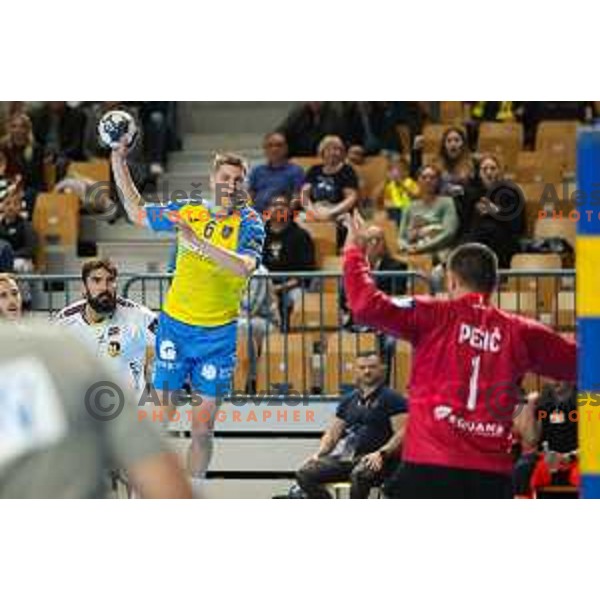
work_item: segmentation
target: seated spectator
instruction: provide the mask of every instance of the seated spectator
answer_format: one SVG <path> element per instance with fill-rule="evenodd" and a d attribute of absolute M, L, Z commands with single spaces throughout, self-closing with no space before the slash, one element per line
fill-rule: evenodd
<path fill-rule="evenodd" d="M 373 192 L 374 199 L 378 206 L 384 205 L 389 217 L 393 219 L 399 226 L 403 211 L 407 209 L 413 198 L 417 197 L 419 193 L 419 189 L 418 185 L 410 176 L 410 167 L 408 161 L 403 157 L 398 154 L 395 158 L 391 159 L 386 180 L 379 185 Z"/>
<path fill-rule="evenodd" d="M 69 162 L 83 160 L 83 139 L 85 128 L 85 114 L 78 108 L 72 108 L 63 101 L 44 102 L 41 107 L 32 113 L 32 120 L 34 136 L 37 141 L 42 147 L 45 159 L 56 165 L 58 179 L 64 178 Z"/>
<path fill-rule="evenodd" d="M 474 171 L 473 163 L 467 141 L 466 134 L 462 129 L 451 127 L 446 130 L 443 135 L 438 157 L 441 170 L 441 184 L 440 193 L 454 197 L 464 194 L 464 189 L 473 175 Z"/>
<path fill-rule="evenodd" d="M 9 273 L 13 271 L 14 260 L 14 256 L 12 248 L 10 244 L 4 240 L 0 239 L 0 273 Z"/>
<path fill-rule="evenodd" d="M 399 242 L 400 248 L 410 254 L 434 254 L 434 261 L 441 260 L 440 253 L 448 249 L 454 240 L 458 229 L 458 220 L 455 205 L 451 197 L 440 195 L 440 171 L 434 165 L 428 165 L 421 169 L 418 180 L 421 198 L 413 200 L 403 214 L 399 234 Z"/>
<path fill-rule="evenodd" d="M 8 193 L 9 189 L 10 180 L 6 174 L 7 164 L 7 158 L 5 153 L 0 148 L 0 202 L 2 202 Z"/>
<path fill-rule="evenodd" d="M 22 182 L 24 195 L 29 215 L 32 215 L 35 199 L 38 193 L 44 190 L 43 149 L 35 140 L 33 136 L 31 120 L 23 113 L 15 113 L 8 121 L 8 133 L 0 142 L 0 149 L 6 157 L 6 176 L 12 179 L 20 177 Z"/>
<path fill-rule="evenodd" d="M 304 171 L 299 165 L 289 162 L 287 142 L 283 134 L 276 132 L 265 135 L 263 146 L 266 160 L 265 164 L 254 167 L 249 174 L 249 192 L 253 200 L 255 209 L 261 214 L 267 209 L 271 199 L 280 194 L 296 194 L 300 191 L 304 178 Z"/>
<path fill-rule="evenodd" d="M 519 238 L 523 236 L 525 231 L 525 216 L 521 197 L 512 191 L 512 187 L 502 187 L 502 169 L 497 156 L 490 154 L 482 155 L 479 167 L 479 178 L 475 180 L 467 187 L 465 197 L 456 202 L 460 220 L 459 243 L 477 242 L 488 246 L 497 254 L 500 268 L 509 268 L 512 256 L 519 251 Z"/>
<path fill-rule="evenodd" d="M 342 117 L 330 102 L 307 102 L 292 110 L 282 125 L 278 129 L 286 138 L 289 149 L 289 155 L 293 157 L 300 156 L 315 156 L 320 142 L 326 135 L 343 135 L 344 127 Z"/>
<path fill-rule="evenodd" d="M 278 195 L 271 201 L 270 210 L 270 216 L 266 224 L 266 233 L 263 252 L 263 264 L 271 273 L 284 272 L 307 272 L 315 269 L 315 252 L 313 240 L 308 232 L 296 223 L 290 207 L 290 197 L 285 195 Z M 309 283 L 309 279 L 273 277 L 274 290 L 278 298 L 282 315 L 282 322 L 284 330 L 288 328 L 290 316 L 296 304 L 301 301 L 302 291 Z"/>
<path fill-rule="evenodd" d="M 367 156 L 365 149 L 360 145 L 356 144 L 349 147 L 347 153 L 347 161 L 352 167 L 361 166 L 365 165 Z"/>
<path fill-rule="evenodd" d="M 26 273 L 33 271 L 33 263 L 36 246 L 36 237 L 31 223 L 21 215 L 23 194 L 20 188 L 15 185 L 11 185 L 9 192 L 0 206 L 0 239 L 10 244 L 14 257 L 13 269 L 15 272 Z"/>
<path fill-rule="evenodd" d="M 396 467 L 407 419 L 407 407 L 405 399 L 384 385 L 385 368 L 381 359 L 375 351 L 360 353 L 356 360 L 357 389 L 343 398 L 337 409 L 335 417 L 321 439 L 318 451 L 300 468 L 296 475 L 298 485 L 309 498 L 331 499 L 325 484 L 347 481 L 351 482 L 350 497 L 354 499 L 367 499 L 372 487 L 381 484 L 385 477 Z"/>
<path fill-rule="evenodd" d="M 345 162 L 346 154 L 345 147 L 341 139 L 336 136 L 326 136 L 319 145 L 319 155 L 324 163 L 310 167 L 305 177 L 305 183 L 302 189 L 302 198 L 305 205 L 310 209 L 312 218 L 318 221 L 336 221 L 344 214 L 353 210 L 358 201 L 358 192 L 359 184 L 357 176 L 353 168 Z M 338 224 L 338 233 L 337 237 L 338 247 L 342 246 L 345 233 L 345 228 Z"/>
<path fill-rule="evenodd" d="M 378 225 L 371 225 L 366 229 L 367 252 L 367 258 L 374 276 L 377 288 L 392 296 L 403 295 L 406 293 L 406 278 L 402 277 L 396 277 L 392 275 L 378 276 L 376 272 L 399 272 L 406 271 L 407 265 L 391 256 L 387 247 L 383 230 Z"/>

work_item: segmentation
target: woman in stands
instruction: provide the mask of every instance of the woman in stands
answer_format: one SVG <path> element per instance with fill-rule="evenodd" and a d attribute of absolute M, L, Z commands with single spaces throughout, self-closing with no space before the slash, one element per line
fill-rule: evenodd
<path fill-rule="evenodd" d="M 410 254 L 432 254 L 435 262 L 441 260 L 446 251 L 454 241 L 458 228 L 458 220 L 453 199 L 448 196 L 441 195 L 441 172 L 435 165 L 426 165 L 420 171 L 418 180 L 420 192 L 418 198 L 414 199 L 403 213 L 399 234 L 399 242 L 400 248 Z"/>
<path fill-rule="evenodd" d="M 466 134 L 462 129 L 454 127 L 450 127 L 443 134 L 440 148 L 438 156 L 439 163 L 441 170 L 441 192 L 450 196 L 455 197 L 462 195 L 466 186 L 474 173 L 473 161 L 468 146 Z"/>
<path fill-rule="evenodd" d="M 32 215 L 35 196 L 44 189 L 43 176 L 43 148 L 35 142 L 33 134 L 31 121 L 26 114 L 17 112 L 11 116 L 7 124 L 7 135 L 0 142 L 0 150 L 6 155 L 6 175 L 10 178 L 20 177 L 24 188 L 24 195 L 28 212 Z"/>
<path fill-rule="evenodd" d="M 524 235 L 525 227 L 524 202 L 521 194 L 516 186 L 505 181 L 503 177 L 503 169 L 498 157 L 493 154 L 485 154 L 480 158 L 478 176 L 472 180 L 466 189 L 464 198 L 457 202 L 460 225 L 459 243 L 477 242 L 488 246 L 497 254 L 500 268 L 509 268 L 512 256 L 519 251 L 519 238 Z"/>
<path fill-rule="evenodd" d="M 354 170 L 346 161 L 346 151 L 343 141 L 337 136 L 330 135 L 323 138 L 319 144 L 318 153 L 323 162 L 310 168 L 306 174 L 305 183 L 302 189 L 302 197 L 306 206 L 311 210 L 312 218 L 318 221 L 336 221 L 343 215 L 352 211 L 358 200 L 358 192 L 359 184 L 357 176 Z M 338 247 L 342 245 L 346 229 L 339 224 L 337 237 Z"/>

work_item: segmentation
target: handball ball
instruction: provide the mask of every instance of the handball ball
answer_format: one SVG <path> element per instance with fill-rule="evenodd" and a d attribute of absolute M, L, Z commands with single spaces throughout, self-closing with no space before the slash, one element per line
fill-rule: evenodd
<path fill-rule="evenodd" d="M 122 138 L 124 138 L 128 148 L 130 148 L 135 144 L 138 133 L 138 129 L 134 119 L 129 113 L 119 110 L 115 110 L 104 114 L 100 120 L 98 127 L 98 132 L 101 140 L 104 145 L 113 149 L 117 148 Z"/>

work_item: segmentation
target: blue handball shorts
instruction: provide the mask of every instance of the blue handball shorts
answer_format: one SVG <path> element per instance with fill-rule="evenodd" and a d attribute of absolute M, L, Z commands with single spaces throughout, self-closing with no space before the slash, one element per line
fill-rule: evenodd
<path fill-rule="evenodd" d="M 154 386 L 158 392 L 166 387 L 170 391 L 181 390 L 187 382 L 197 394 L 218 397 L 231 393 L 233 375 L 236 359 L 237 322 L 215 327 L 205 327 L 190 325 L 176 320 L 162 312 L 159 317 L 155 351 Z"/>

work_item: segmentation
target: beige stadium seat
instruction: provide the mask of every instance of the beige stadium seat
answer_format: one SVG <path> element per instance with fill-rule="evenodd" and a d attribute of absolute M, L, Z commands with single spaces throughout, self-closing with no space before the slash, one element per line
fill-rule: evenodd
<path fill-rule="evenodd" d="M 437 155 L 438 154 L 444 132 L 448 126 L 443 124 L 428 124 L 423 129 L 423 136 L 424 140 L 423 149 L 423 155 Z M 423 164 L 426 164 L 425 160 Z"/>
<path fill-rule="evenodd" d="M 344 332 L 329 335 L 327 339 L 326 354 L 323 361 L 324 369 L 324 391 L 328 394 L 338 394 L 344 386 L 349 386 L 355 384 L 355 361 L 358 353 L 369 350 L 377 350 L 377 341 L 374 333 L 354 333 Z"/>
<path fill-rule="evenodd" d="M 447 125 L 460 126 L 464 119 L 464 110 L 462 101 L 440 101 L 440 122 Z"/>
<path fill-rule="evenodd" d="M 576 234 L 576 222 L 570 219 L 564 218 L 547 218 L 536 220 L 534 231 L 534 237 L 538 239 L 561 238 L 569 242 L 573 249 L 575 248 Z"/>
<path fill-rule="evenodd" d="M 338 293 L 340 288 L 340 283 L 342 271 L 342 256 L 327 256 L 323 261 L 322 270 L 328 272 L 337 273 L 340 277 L 327 277 L 324 279 L 322 288 L 325 293 Z"/>
<path fill-rule="evenodd" d="M 517 165 L 517 159 L 523 143 L 523 129 L 521 123 L 502 123 L 484 122 L 480 124 L 478 149 L 480 153 L 492 153 L 498 156 L 503 166 L 506 173 L 512 173 Z"/>
<path fill-rule="evenodd" d="M 561 181 L 563 177 L 563 164 L 561 158 L 556 156 L 549 156 L 541 152 L 529 151 L 522 151 L 518 153 L 516 165 L 514 172 L 514 179 L 519 182 L 524 183 L 533 183 L 556 182 Z"/>
<path fill-rule="evenodd" d="M 341 318 L 338 293 L 322 293 L 308 292 L 304 294 L 304 300 L 299 301 L 292 312 L 291 321 L 291 327 L 295 329 L 332 329 L 340 327 L 341 323 Z"/>
<path fill-rule="evenodd" d="M 538 126 L 536 136 L 536 151 L 542 152 L 546 156 L 560 157 L 565 175 L 569 175 L 574 173 L 576 164 L 576 138 L 578 125 L 578 121 L 543 121 Z"/>
<path fill-rule="evenodd" d="M 73 194 L 42 193 L 37 196 L 32 221 L 38 240 L 38 250 L 36 258 L 37 269 L 43 270 L 47 266 L 48 250 L 50 246 L 66 251 L 75 249 L 77 244 L 79 231 L 79 214 L 80 202 L 77 196 Z"/>
<path fill-rule="evenodd" d="M 287 335 L 278 333 L 271 333 L 263 343 L 260 357 L 257 366 L 257 393 L 272 393 L 279 386 L 285 386 L 297 393 L 309 393 L 314 386 L 313 357 L 315 342 L 317 338 L 314 334 L 304 333 L 292 333 Z"/>
<path fill-rule="evenodd" d="M 519 294 L 528 293 L 533 293 L 536 301 L 536 317 L 548 325 L 554 324 L 555 306 L 555 301 L 560 285 L 559 277 L 547 276 L 537 277 L 533 276 L 509 277 L 509 288 Z M 561 256 L 555 254 L 515 254 L 511 261 L 511 270 L 515 271 L 524 270 L 560 270 L 562 266 Z"/>
<path fill-rule="evenodd" d="M 337 252 L 336 224 L 327 222 L 318 222 L 317 221 L 298 221 L 298 224 L 310 234 L 315 247 L 315 259 L 318 269 L 322 268 L 325 258 L 329 256 L 335 256 Z"/>
<path fill-rule="evenodd" d="M 375 190 L 386 180 L 389 164 L 388 159 L 383 156 L 374 156 L 366 158 L 364 165 L 353 166 L 361 184 L 361 190 L 363 195 L 363 199 L 373 199 Z"/>
<path fill-rule="evenodd" d="M 87 162 L 71 162 L 67 172 L 68 176 L 81 179 L 85 178 L 97 182 L 104 181 L 108 182 L 110 179 L 110 165 L 108 160 L 99 159 Z"/>

